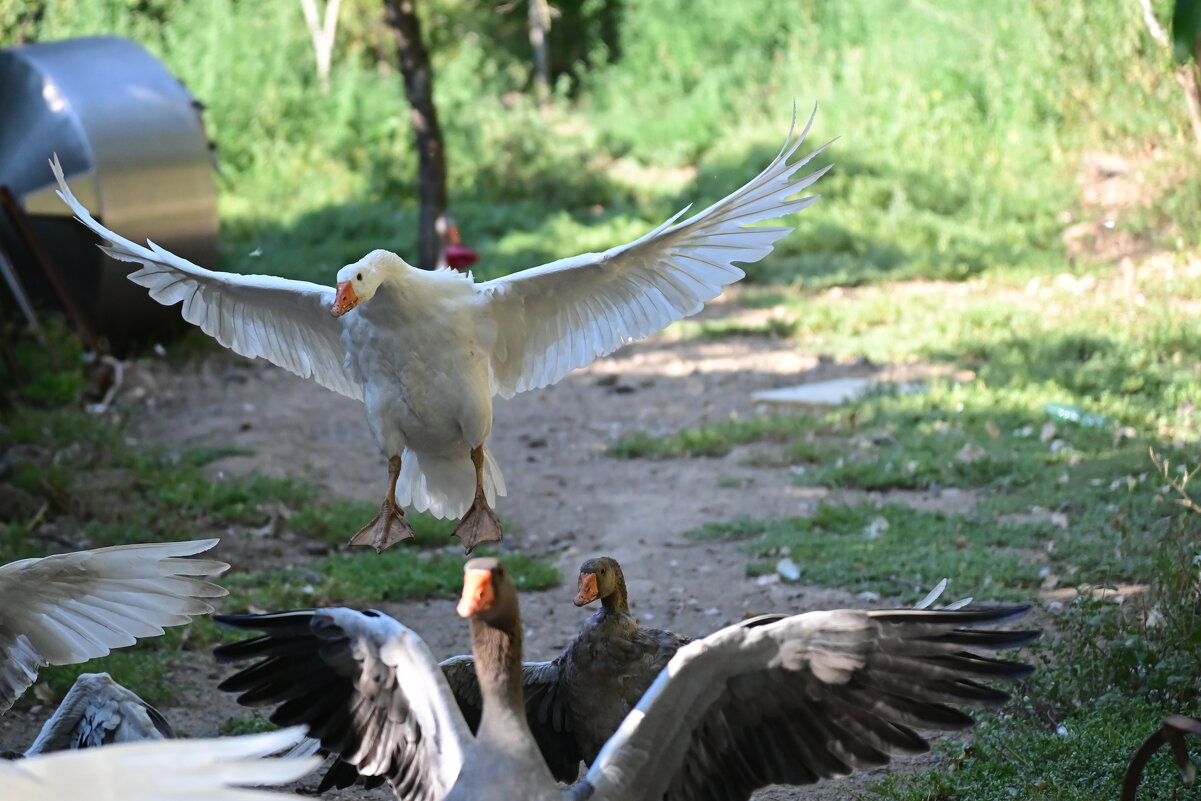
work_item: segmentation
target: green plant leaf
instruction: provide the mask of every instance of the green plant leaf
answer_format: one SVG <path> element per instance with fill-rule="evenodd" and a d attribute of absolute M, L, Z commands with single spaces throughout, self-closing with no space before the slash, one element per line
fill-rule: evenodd
<path fill-rule="evenodd" d="M 1177 62 L 1184 63 L 1194 56 L 1198 40 L 1201 35 L 1201 0 L 1175 0 L 1172 19 L 1171 31 L 1173 54 Z"/>

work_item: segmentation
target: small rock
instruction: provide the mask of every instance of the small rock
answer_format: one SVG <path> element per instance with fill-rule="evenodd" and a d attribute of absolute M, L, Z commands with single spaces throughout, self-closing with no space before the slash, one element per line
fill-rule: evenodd
<path fill-rule="evenodd" d="M 865 591 L 860 593 L 856 596 L 858 599 L 871 602 L 878 602 L 881 597 L 879 593 L 869 591 Z"/>

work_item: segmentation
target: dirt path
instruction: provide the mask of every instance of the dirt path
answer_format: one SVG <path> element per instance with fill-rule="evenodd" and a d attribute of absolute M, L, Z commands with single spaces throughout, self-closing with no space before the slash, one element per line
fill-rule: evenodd
<path fill-rule="evenodd" d="M 632 430 L 664 435 L 684 427 L 757 414 L 750 396 L 754 390 L 793 384 L 817 372 L 845 374 L 863 369 L 825 365 L 783 343 L 764 338 L 674 341 L 662 338 L 632 345 L 551 387 L 497 403 L 492 449 L 505 474 L 510 494 L 498 502 L 498 511 L 515 524 L 505 546 L 552 559 L 569 583 L 583 558 L 605 553 L 624 563 L 636 614 L 648 623 L 693 635 L 707 633 L 751 613 L 863 604 L 848 592 L 800 585 L 760 584 L 745 575 L 746 557 L 732 544 L 690 542 L 681 533 L 700 524 L 743 516 L 782 517 L 807 514 L 829 491 L 795 485 L 788 470 L 744 467 L 745 448 L 720 459 L 621 461 L 604 456 L 604 449 Z M 221 459 L 207 468 L 216 475 L 240 476 L 254 471 L 303 479 L 336 496 L 377 501 L 387 481 L 384 463 L 366 427 L 361 405 L 273 367 L 222 354 L 177 371 L 158 364 L 146 365 L 130 383 L 145 389 L 144 399 L 132 412 L 132 436 L 171 445 L 233 446 L 253 453 Z M 173 676 L 185 689 L 176 707 L 163 710 L 182 732 L 192 736 L 212 735 L 224 719 L 245 714 L 214 689 L 221 672 L 200 654 Z M 571 606 L 572 586 L 522 596 L 528 657 L 551 658 L 570 640 L 586 613 Z M 436 655 L 467 651 L 467 633 L 446 599 L 383 605 L 385 609 L 422 634 Z M 845 797 L 884 775 L 876 771 L 857 778 L 800 790 L 769 789 L 756 797 L 767 799 Z M 897 499 L 923 506 L 971 506 L 970 496 L 935 498 L 913 493 Z M 303 563 L 313 558 L 280 544 L 271 561 Z M 35 712 L 13 722 L 18 743 L 45 713 Z M 388 794 L 348 791 L 328 798 L 386 798 Z M 931 759 L 907 760 L 906 770 L 928 766 Z M 235 564 L 235 569 L 253 570 L 253 564 Z"/>

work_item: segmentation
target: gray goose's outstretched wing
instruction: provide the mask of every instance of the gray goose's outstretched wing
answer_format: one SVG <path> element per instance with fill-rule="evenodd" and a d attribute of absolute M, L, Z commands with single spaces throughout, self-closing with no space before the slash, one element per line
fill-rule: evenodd
<path fill-rule="evenodd" d="M 421 637 L 390 617 L 373 610 L 362 613 L 345 607 L 269 614 L 216 617 L 219 623 L 239 629 L 262 631 L 264 636 L 215 648 L 217 662 L 232 663 L 261 659 L 220 683 L 220 690 L 239 693 L 238 702 L 249 707 L 277 705 L 269 720 L 280 725 L 308 724 L 310 733 L 322 746 L 366 777 L 384 777 L 402 801 L 433 801 L 443 798 L 457 779 L 471 735 L 442 673 Z"/>
<path fill-rule="evenodd" d="M 268 275 L 245 275 L 207 270 L 150 242 L 143 247 L 115 233 L 93 218 L 70 190 L 56 157 L 50 164 L 60 187 L 58 193 L 82 223 L 107 242 L 101 248 L 114 259 L 143 265 L 128 276 L 131 281 L 148 289 L 152 299 L 166 306 L 181 302 L 181 314 L 186 321 L 196 325 L 224 346 L 248 358 L 261 357 L 301 377 L 314 379 L 321 385 L 353 399 L 363 400 L 363 389 L 345 367 L 345 348 L 341 341 L 342 324 L 329 313 L 337 292 L 332 287 Z"/>
<path fill-rule="evenodd" d="M 597 801 L 742 801 L 756 788 L 773 783 L 804 784 L 888 763 L 891 753 L 923 753 L 929 745 L 913 728 L 963 729 L 973 720 L 949 704 L 998 705 L 1009 695 L 979 683 L 978 679 L 1013 680 L 1029 675 L 1030 666 L 980 656 L 972 650 L 1017 647 L 1037 637 L 1037 631 L 976 631 L 971 627 L 1006 622 L 1026 612 L 1027 606 L 953 611 L 822 611 L 787 617 L 769 616 L 728 627 L 682 648 L 602 750 L 583 781 L 572 790 L 576 798 Z"/>
<path fill-rule="evenodd" d="M 111 649 L 133 645 L 138 638 L 161 635 L 166 627 L 185 624 L 193 617 L 214 611 L 208 600 L 225 595 L 226 590 L 204 579 L 227 570 L 229 564 L 211 559 L 187 558 L 210 549 L 218 543 L 217 538 L 196 541 L 124 545 L 27 559 L 0 566 L 0 713 L 6 710 L 35 679 L 39 668 L 49 665 L 73 664 L 108 655 Z"/>
<path fill-rule="evenodd" d="M 116 682 L 106 673 L 84 673 L 79 676 L 52 716 L 46 722 L 34 742 L 25 753 L 26 758 L 54 751 L 89 748 L 112 744 L 174 738 L 174 732 L 163 715 L 136 694 Z"/>
<path fill-rule="evenodd" d="M 559 781 L 570 784 L 578 779 L 582 754 L 571 728 L 568 698 L 561 682 L 562 676 L 558 659 L 544 662 L 525 662 L 522 667 L 525 708 L 531 731 L 552 774 Z M 466 722 L 473 734 L 477 731 L 482 713 L 482 699 L 473 657 L 467 654 L 444 659 L 440 666 Z M 379 785 L 380 777 L 362 777 L 352 766 L 337 758 L 318 786 L 319 793 L 334 788 L 346 788 L 362 778 L 367 789 Z"/>
<path fill-rule="evenodd" d="M 682 222 L 676 222 L 687 208 L 639 239 L 600 253 L 589 253 L 559 260 L 477 285 L 484 304 L 483 314 L 495 323 L 497 337 L 491 360 L 496 392 L 505 397 L 555 383 L 573 369 L 579 368 L 631 341 L 651 335 L 675 321 L 695 313 L 745 273 L 733 263 L 755 263 L 772 251 L 774 243 L 794 229 L 780 226 L 750 226 L 755 222 L 794 214 L 810 205 L 818 196 L 794 198 L 826 173 L 829 166 L 794 181 L 792 175 L 826 147 L 790 162 L 813 123 L 813 116 L 799 138 L 793 141 L 792 130 L 779 154 L 761 173 L 735 192 Z"/>

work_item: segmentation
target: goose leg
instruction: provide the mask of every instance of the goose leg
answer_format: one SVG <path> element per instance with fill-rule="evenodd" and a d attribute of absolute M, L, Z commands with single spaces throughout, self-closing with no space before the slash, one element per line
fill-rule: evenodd
<path fill-rule="evenodd" d="M 476 491 L 473 503 L 452 534 L 459 538 L 465 550 L 468 555 L 479 543 L 489 541 L 498 541 L 502 539 L 502 532 L 499 520 L 488 504 L 483 487 L 484 452 L 482 445 L 472 449 L 471 456 L 475 468 L 476 482 Z"/>
<path fill-rule="evenodd" d="M 394 456 L 389 459 L 389 489 L 379 513 L 374 519 L 361 529 L 349 540 L 348 545 L 355 546 L 372 546 L 378 553 L 405 539 L 413 538 L 415 534 L 404 515 L 403 511 L 395 501 L 395 492 L 401 466 L 400 456 Z"/>

